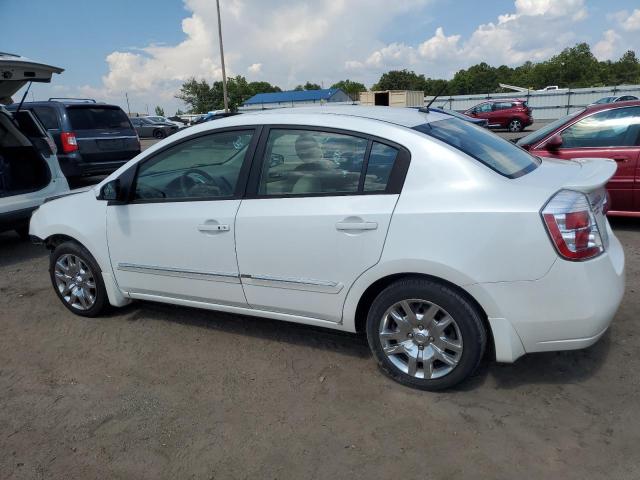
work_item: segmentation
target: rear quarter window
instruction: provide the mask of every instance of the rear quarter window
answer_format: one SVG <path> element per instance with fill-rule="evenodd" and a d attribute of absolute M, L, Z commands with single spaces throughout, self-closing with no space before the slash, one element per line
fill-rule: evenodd
<path fill-rule="evenodd" d="M 46 129 L 51 130 L 59 129 L 60 128 L 57 111 L 51 107 L 33 107 L 34 112 L 40 121 Z"/>
<path fill-rule="evenodd" d="M 71 125 L 74 130 L 114 129 L 130 129 L 131 127 L 129 120 L 125 113 L 120 108 L 114 107 L 70 107 L 67 111 Z"/>
<path fill-rule="evenodd" d="M 485 129 L 455 118 L 450 118 L 416 126 L 413 129 L 444 142 L 477 160 L 498 173 L 509 178 L 516 178 L 526 174 L 535 169 L 539 164 L 539 160 L 524 150 L 490 132 Z"/>

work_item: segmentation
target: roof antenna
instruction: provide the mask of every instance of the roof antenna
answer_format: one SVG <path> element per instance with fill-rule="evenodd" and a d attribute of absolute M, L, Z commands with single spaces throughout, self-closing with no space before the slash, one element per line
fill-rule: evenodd
<path fill-rule="evenodd" d="M 444 84 L 437 94 L 432 98 L 426 107 L 426 108 L 419 110 L 429 114 L 429 109 L 436 99 L 443 93 L 447 86 L 448 85 Z"/>
<path fill-rule="evenodd" d="M 26 90 L 16 111 L 16 113 L 19 112 L 25 100 L 30 88 L 32 84 L 32 82 L 30 81 Z"/>

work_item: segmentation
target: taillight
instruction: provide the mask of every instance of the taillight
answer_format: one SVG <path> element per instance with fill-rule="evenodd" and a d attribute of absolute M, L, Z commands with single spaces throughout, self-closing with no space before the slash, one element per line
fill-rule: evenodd
<path fill-rule="evenodd" d="M 78 150 L 77 140 L 74 132 L 61 132 L 61 139 L 62 149 L 64 153 L 70 153 Z"/>
<path fill-rule="evenodd" d="M 555 195 L 547 204 L 542 211 L 542 216 L 550 236 L 557 251 L 563 258 L 574 261 L 584 260 L 596 257 L 605 250 L 595 217 L 588 199 L 585 194 L 576 191 L 562 190 Z"/>

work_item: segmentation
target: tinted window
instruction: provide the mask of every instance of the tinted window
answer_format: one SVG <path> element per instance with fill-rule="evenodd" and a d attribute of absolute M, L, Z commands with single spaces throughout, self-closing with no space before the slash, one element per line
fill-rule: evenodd
<path fill-rule="evenodd" d="M 582 119 L 561 132 L 563 142 L 561 148 L 599 147 L 630 146 L 637 146 L 640 133 L 640 107 L 629 107 L 627 108 L 619 108 L 600 112 Z"/>
<path fill-rule="evenodd" d="M 485 103 L 476 107 L 476 111 L 485 113 L 487 112 L 491 112 L 492 110 L 492 104 L 490 103 Z"/>
<path fill-rule="evenodd" d="M 416 126 L 414 129 L 444 142 L 478 160 L 502 175 L 513 178 L 526 174 L 537 167 L 538 161 L 524 150 L 488 131 L 471 123 L 452 118 Z"/>
<path fill-rule="evenodd" d="M 498 110 L 502 110 L 509 109 L 513 107 L 513 104 L 510 102 L 499 102 L 495 104 L 495 109 Z"/>
<path fill-rule="evenodd" d="M 157 155 L 140 165 L 136 180 L 135 199 L 208 199 L 221 197 L 232 197 L 235 192 L 239 176 L 253 131 L 236 131 L 212 134 L 186 141 Z"/>
<path fill-rule="evenodd" d="M 385 191 L 388 183 L 391 172 L 398 154 L 398 150 L 389 146 L 375 142 L 373 142 L 369 159 L 367 169 L 364 185 L 364 192 L 372 192 Z"/>
<path fill-rule="evenodd" d="M 519 140 L 518 139 L 517 145 L 533 145 L 538 142 L 544 138 L 549 134 L 568 122 L 580 114 L 586 109 L 583 108 L 579 110 L 559 119 L 552 122 L 542 127 L 534 132 Z"/>
<path fill-rule="evenodd" d="M 72 107 L 67 109 L 68 114 L 73 130 L 99 129 L 130 128 L 129 120 L 125 113 L 120 108 L 108 107 Z"/>
<path fill-rule="evenodd" d="M 58 115 L 55 109 L 51 107 L 33 107 L 33 110 L 36 115 L 45 128 L 50 129 L 59 129 Z"/>
<path fill-rule="evenodd" d="M 357 192 L 368 141 L 365 139 L 342 134 L 314 131 L 274 129 L 270 131 L 266 148 L 259 188 L 259 193 L 263 195 L 316 194 Z"/>

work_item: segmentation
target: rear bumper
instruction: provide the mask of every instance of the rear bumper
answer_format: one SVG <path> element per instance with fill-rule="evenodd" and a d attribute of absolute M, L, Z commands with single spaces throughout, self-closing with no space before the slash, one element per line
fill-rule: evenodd
<path fill-rule="evenodd" d="M 496 347 L 496 360 L 506 362 L 512 362 L 525 353 L 586 348 L 596 342 L 605 332 L 616 313 L 624 293 L 625 281 L 624 253 L 618 240 L 610 230 L 610 244 L 608 250 L 596 259 L 583 262 L 571 262 L 558 259 L 544 277 L 535 281 L 505 282 L 472 285 L 467 288 L 486 308 Z"/>
<path fill-rule="evenodd" d="M 113 172 L 140 153 L 140 151 L 133 151 L 131 152 L 123 152 L 122 158 L 108 161 L 97 161 L 89 162 L 84 160 L 81 155 L 76 153 L 72 154 L 58 156 L 61 169 L 66 177 L 70 177 L 86 175 L 109 174 Z"/>
<path fill-rule="evenodd" d="M 32 212 L 37 208 L 37 206 L 35 206 L 9 212 L 0 213 L 0 232 L 22 227 L 28 226 Z"/>

